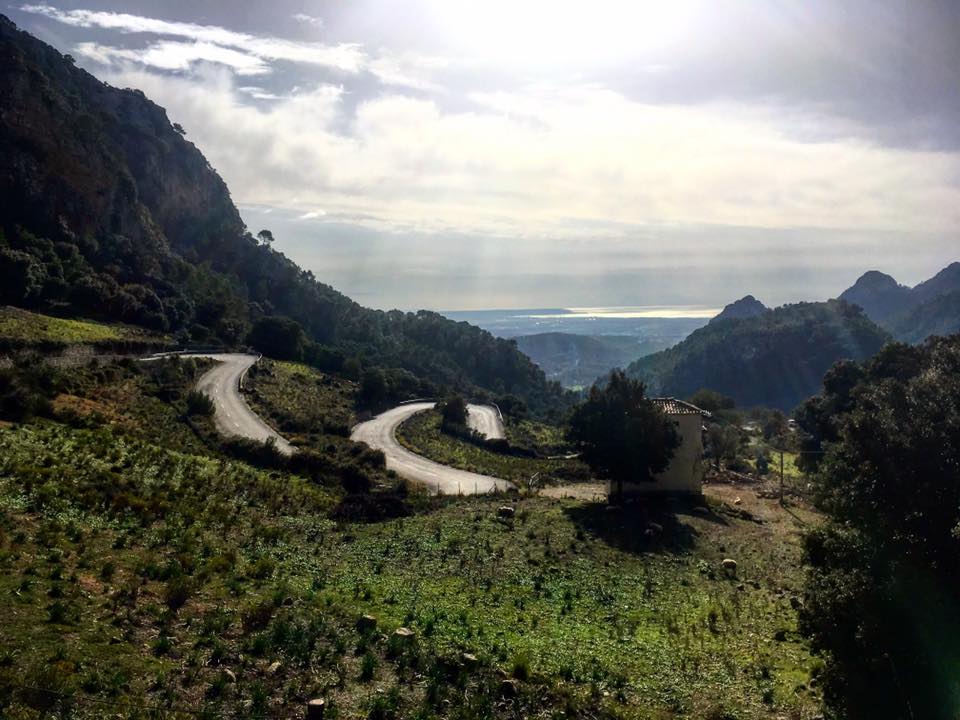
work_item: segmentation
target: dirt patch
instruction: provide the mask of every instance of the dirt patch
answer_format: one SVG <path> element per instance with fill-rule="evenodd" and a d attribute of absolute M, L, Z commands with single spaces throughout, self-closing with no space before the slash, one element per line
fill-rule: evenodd
<path fill-rule="evenodd" d="M 778 500 L 761 496 L 757 491 L 761 489 L 758 485 L 736 484 L 710 484 L 703 487 L 704 495 L 726 504 L 732 509 L 743 510 L 769 526 L 773 532 L 791 534 L 799 532 L 804 528 L 819 523 L 822 517 L 808 504 L 795 498 L 788 498 L 785 505 L 781 505 Z"/>
<path fill-rule="evenodd" d="M 539 490 L 538 494 L 541 496 L 562 499 L 573 499 L 594 502 L 600 502 L 605 501 L 607 496 L 606 485 L 602 483 L 576 483 L 571 484 L 546 487 Z"/>
<path fill-rule="evenodd" d="M 68 394 L 60 394 L 52 402 L 55 413 L 59 414 L 72 412 L 79 416 L 84 417 L 97 415 L 111 422 L 119 422 L 121 418 L 113 407 L 103 402 Z"/>

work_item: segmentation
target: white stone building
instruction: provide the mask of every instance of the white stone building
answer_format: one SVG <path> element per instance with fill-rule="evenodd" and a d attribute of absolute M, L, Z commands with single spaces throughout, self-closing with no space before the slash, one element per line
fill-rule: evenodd
<path fill-rule="evenodd" d="M 674 424 L 681 439 L 667 468 L 656 476 L 653 482 L 624 483 L 623 491 L 625 495 L 675 494 L 701 494 L 706 465 L 704 459 L 703 426 L 704 418 L 709 417 L 709 413 L 687 402 L 673 398 L 651 398 L 652 402 L 660 408 Z M 608 491 L 613 491 L 613 487 L 608 487 Z"/>

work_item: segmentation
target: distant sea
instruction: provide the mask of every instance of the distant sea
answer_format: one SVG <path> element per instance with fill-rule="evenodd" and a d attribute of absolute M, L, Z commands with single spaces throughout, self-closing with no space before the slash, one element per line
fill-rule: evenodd
<path fill-rule="evenodd" d="M 722 309 L 703 306 L 633 306 L 624 307 L 509 309 L 457 311 L 441 311 L 442 315 L 456 321 L 464 321 L 478 326 L 500 337 L 509 338 L 524 335 L 558 332 L 585 335 L 618 335 L 678 342 L 691 332 L 704 325 Z"/>

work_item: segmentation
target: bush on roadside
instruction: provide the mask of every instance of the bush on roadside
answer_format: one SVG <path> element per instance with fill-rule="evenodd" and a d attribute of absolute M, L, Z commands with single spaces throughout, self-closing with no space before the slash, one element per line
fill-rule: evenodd
<path fill-rule="evenodd" d="M 214 404 L 210 397 L 203 393 L 192 389 L 187 395 L 186 400 L 187 414 L 193 416 L 211 417 L 215 411 Z"/>
<path fill-rule="evenodd" d="M 440 405 L 440 409 L 442 418 L 442 426 L 444 430 L 465 428 L 467 424 L 468 412 L 467 404 L 461 395 L 452 395 L 444 400 Z"/>

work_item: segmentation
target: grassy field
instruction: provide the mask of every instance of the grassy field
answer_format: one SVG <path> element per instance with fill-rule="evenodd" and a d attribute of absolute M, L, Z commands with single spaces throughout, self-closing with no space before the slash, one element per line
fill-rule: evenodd
<path fill-rule="evenodd" d="M 96 343 L 125 340 L 145 340 L 152 339 L 163 340 L 163 336 L 155 336 L 143 330 L 120 325 L 109 325 L 91 321 L 57 318 L 10 307 L 0 307 L 0 338 L 30 343 L 52 343 L 73 344 Z"/>
<path fill-rule="evenodd" d="M 564 455 L 571 452 L 569 445 L 566 441 L 561 427 L 527 419 L 519 420 L 508 418 L 505 427 L 506 436 L 511 445 L 538 450 L 541 454 L 552 455 Z"/>
<path fill-rule="evenodd" d="M 338 520 L 336 492 L 275 472 L 256 471 L 240 463 L 176 453 L 124 437 L 109 429 L 80 430 L 49 424 L 0 428 L 0 596 L 0 716 L 27 719 L 66 708 L 70 717 L 141 717 L 140 705 L 202 710 L 210 716 L 301 717 L 306 699 L 323 695 L 332 705 L 329 717 L 440 717 L 811 718 L 819 707 L 813 680 L 820 664 L 796 637 L 793 601 L 799 587 L 797 522 L 773 504 L 746 497 L 754 514 L 769 516 L 763 525 L 721 511 L 704 515 L 650 508 L 625 515 L 594 504 L 538 498 L 515 500 L 513 518 L 498 519 L 499 499 L 414 499 L 408 516 L 369 525 Z M 736 578 L 719 568 L 724 556 L 739 561 Z M 376 617 L 376 631 L 357 624 L 364 612 Z M 653 521 L 665 528 L 650 538 L 640 530 Z M 393 634 L 401 625 L 414 631 L 410 640 Z"/>
<path fill-rule="evenodd" d="M 554 484 L 589 480 L 589 471 L 579 460 L 549 459 L 517 456 L 494 451 L 452 436 L 442 431 L 440 414 L 436 411 L 427 411 L 415 415 L 401 425 L 397 434 L 399 442 L 414 452 L 446 465 L 521 483 L 527 482 L 534 474 L 539 473 L 538 482 L 542 484 Z"/>

